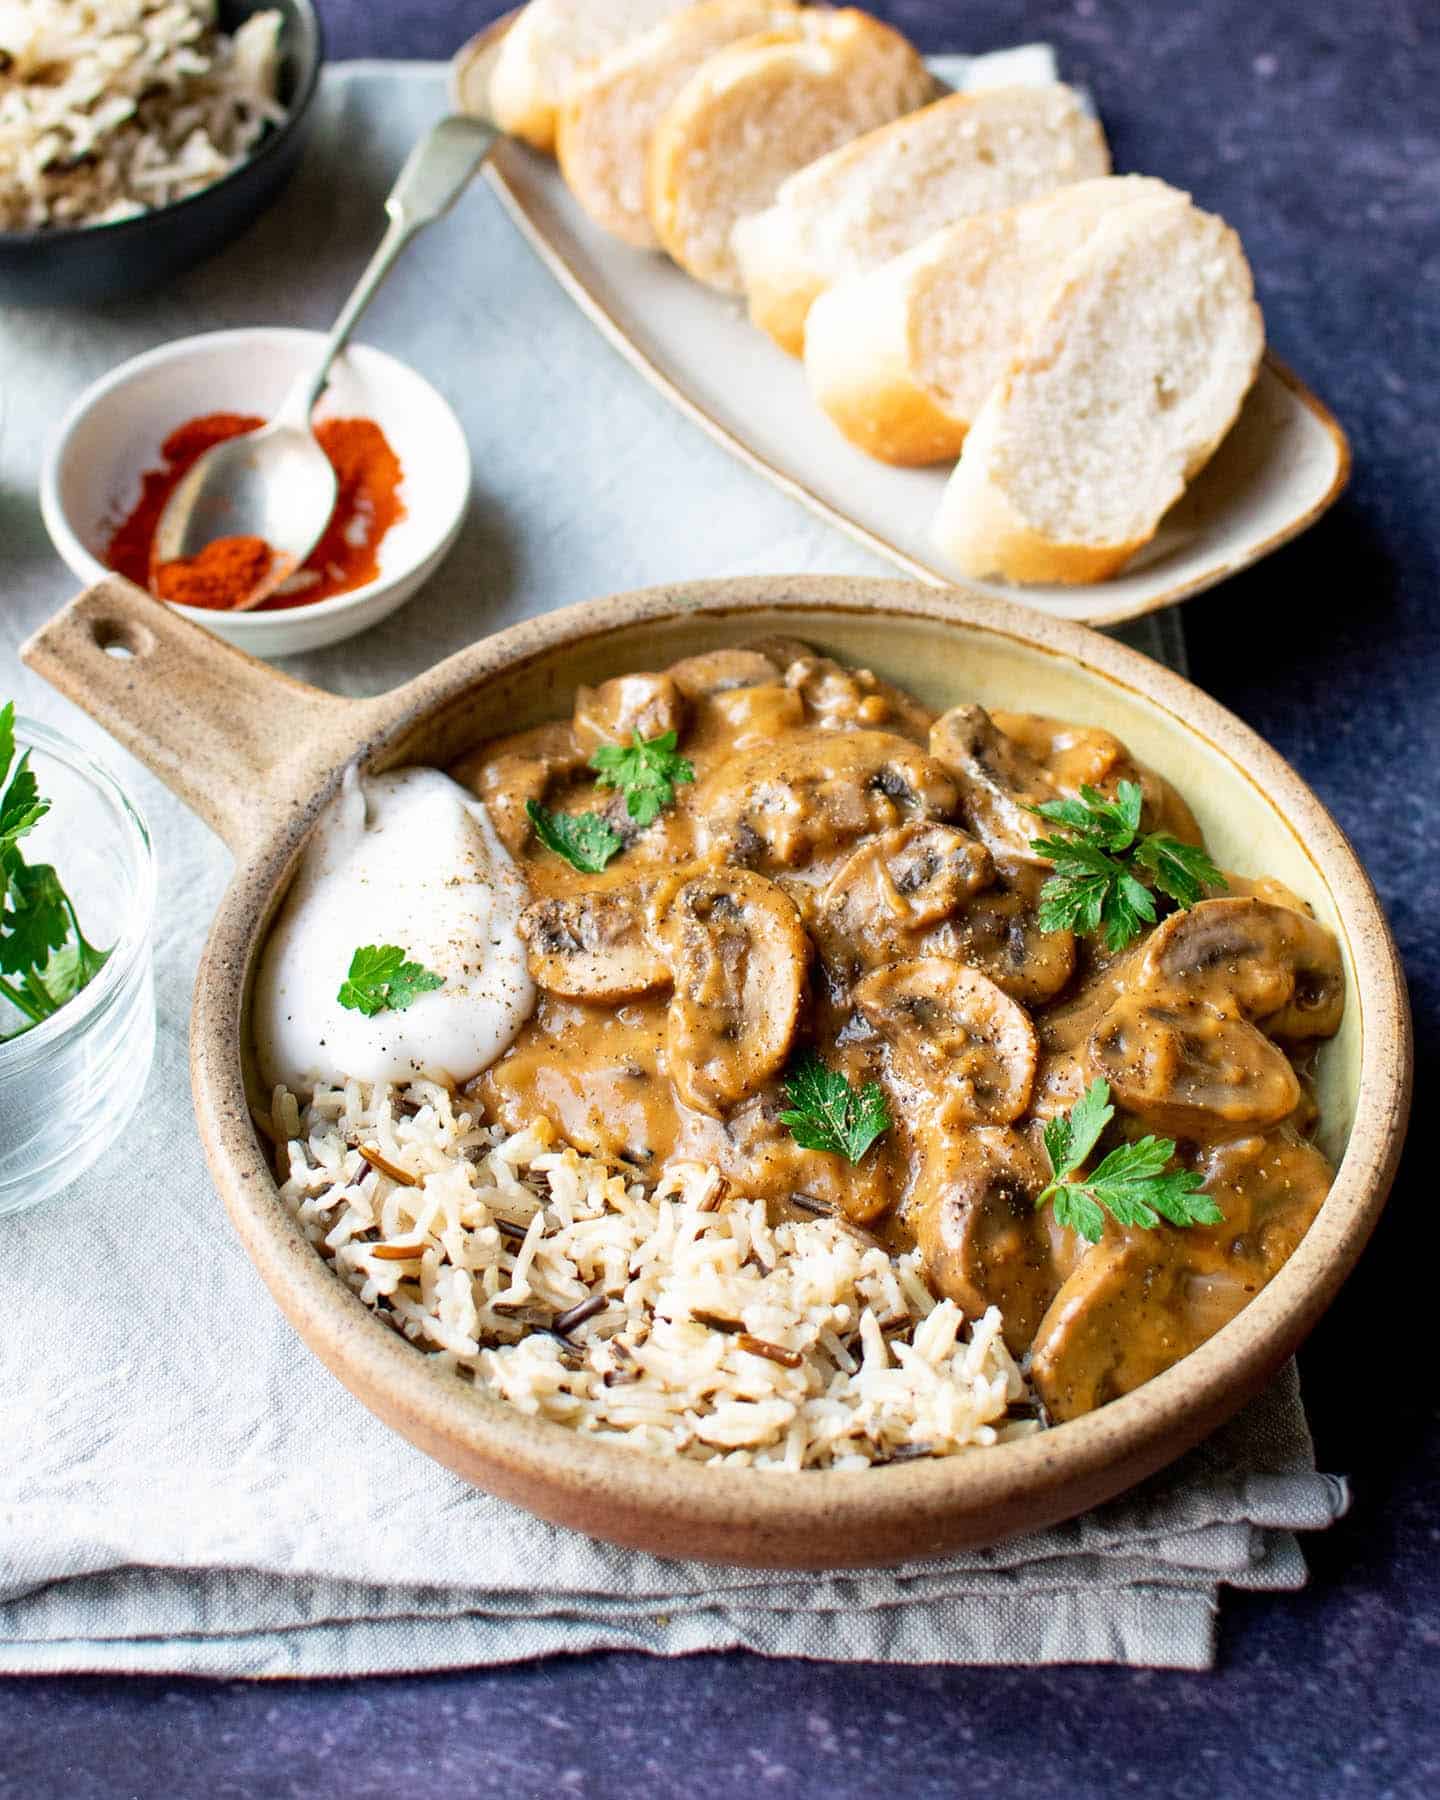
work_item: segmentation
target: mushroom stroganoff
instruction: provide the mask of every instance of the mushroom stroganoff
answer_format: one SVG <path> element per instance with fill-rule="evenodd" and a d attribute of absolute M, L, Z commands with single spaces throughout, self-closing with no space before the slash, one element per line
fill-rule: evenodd
<path fill-rule="evenodd" d="M 447 772 L 523 900 L 517 926 L 533 994 L 470 1068 L 413 1065 L 414 1081 L 361 1089 L 351 1068 L 268 1069 L 287 1200 L 346 1279 L 417 1342 L 463 1363 L 496 1392 L 591 1431 L 655 1430 L 662 1391 L 686 1423 L 652 1445 L 747 1459 L 839 1464 L 995 1442 L 1027 1415 L 1063 1422 L 1136 1388 L 1212 1336 L 1280 1269 L 1329 1191 L 1309 1079 L 1315 1045 L 1339 1029 L 1345 987 L 1336 939 L 1283 884 L 1215 869 L 1186 800 L 1105 730 L 965 704 L 937 716 L 906 692 L 791 640 L 763 640 L 579 689 L 571 717 L 480 744 Z M 366 1022 L 382 1028 L 392 990 L 413 1047 L 450 983 L 485 981 L 484 946 L 458 972 L 414 962 L 419 928 L 406 943 L 356 947 Z M 834 1294 L 811 1299 L 799 1264 L 843 1245 L 860 1259 Z M 732 1212 L 698 1300 L 674 1275 L 728 1207 Z M 935 1383 L 962 1379 L 967 1397 L 963 1426 L 935 1414 Z M 605 1255 L 574 1249 L 612 1213 L 630 1222 Z M 462 1163 L 460 1212 L 437 1197 Z M 770 1409 L 747 1437 L 732 1408 Z M 697 1386 L 685 1357 L 702 1344 L 708 1376 Z M 439 1117 L 443 1155 L 415 1125 Z M 508 1221 L 495 1181 L 523 1202 Z"/>

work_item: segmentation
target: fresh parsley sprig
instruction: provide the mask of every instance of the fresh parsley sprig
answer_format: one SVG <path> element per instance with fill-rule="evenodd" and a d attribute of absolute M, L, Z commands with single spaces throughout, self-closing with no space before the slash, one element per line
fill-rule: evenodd
<path fill-rule="evenodd" d="M 642 828 L 652 824 L 662 810 L 674 804 L 676 783 L 695 780 L 693 764 L 677 753 L 677 734 L 673 729 L 647 741 L 634 731 L 632 745 L 607 744 L 598 746 L 588 760 L 599 788 L 616 790 L 624 796 L 628 817 Z M 539 842 L 583 873 L 600 873 L 624 846 L 624 838 L 601 812 L 569 813 L 550 810 L 533 799 L 526 802 L 526 811 Z"/>
<path fill-rule="evenodd" d="M 600 813 L 570 814 L 548 810 L 533 800 L 526 800 L 526 811 L 538 839 L 544 846 L 582 872 L 599 874 L 622 848 L 624 840 Z"/>
<path fill-rule="evenodd" d="M 21 1035 L 68 1003 L 101 971 L 111 952 L 93 947 L 84 936 L 76 910 L 51 864 L 29 864 L 18 845 L 52 809 L 49 801 L 40 795 L 27 750 L 16 763 L 15 718 L 13 702 L 0 709 L 0 995 L 24 1020 L 23 1025 L 0 1035 L 0 1041 Z"/>
<path fill-rule="evenodd" d="M 358 947 L 353 953 L 346 978 L 336 995 L 340 1005 L 370 1017 L 385 1011 L 404 1011 L 423 993 L 436 990 L 444 985 L 444 978 L 407 957 L 403 947 L 392 945 Z"/>
<path fill-rule="evenodd" d="M 692 763 L 677 752 L 678 735 L 674 729 L 646 741 L 636 730 L 631 746 L 607 744 L 599 746 L 589 758 L 589 767 L 597 773 L 597 786 L 619 790 L 624 794 L 629 817 L 642 827 L 651 824 L 661 811 L 675 804 L 675 783 L 692 783 L 696 777 Z"/>
<path fill-rule="evenodd" d="M 1178 1227 L 1221 1223 L 1225 1214 L 1203 1190 L 1203 1179 L 1193 1171 L 1169 1169 L 1176 1147 L 1173 1140 L 1149 1136 L 1116 1146 L 1088 1176 L 1080 1173 L 1114 1114 L 1107 1082 L 1097 1078 L 1067 1113 L 1048 1120 L 1042 1131 L 1053 1178 L 1036 1198 L 1036 1210 L 1053 1201 L 1056 1222 L 1094 1243 L 1102 1237 L 1107 1211 L 1119 1224 L 1153 1230 L 1163 1219 Z"/>
<path fill-rule="evenodd" d="M 1162 831 L 1139 834 L 1143 797 L 1139 784 L 1121 780 L 1113 800 L 1089 784 L 1081 787 L 1079 796 L 1041 803 L 1029 810 L 1072 835 L 1033 839 L 1030 848 L 1052 862 L 1054 870 L 1041 889 L 1038 921 L 1043 931 L 1072 930 L 1087 937 L 1103 930 L 1107 947 L 1116 953 L 1128 947 L 1157 916 L 1154 892 L 1133 873 L 1135 865 L 1149 872 L 1155 887 L 1185 908 L 1197 903 L 1207 888 L 1224 889 L 1228 883 L 1204 850 Z"/>
<path fill-rule="evenodd" d="M 842 1072 L 830 1070 L 813 1052 L 800 1060 L 787 1075 L 784 1085 L 790 1108 L 779 1116 L 800 1147 L 843 1155 L 852 1165 L 859 1162 L 879 1137 L 890 1129 L 892 1122 L 883 1090 L 873 1080 L 854 1090 Z"/>

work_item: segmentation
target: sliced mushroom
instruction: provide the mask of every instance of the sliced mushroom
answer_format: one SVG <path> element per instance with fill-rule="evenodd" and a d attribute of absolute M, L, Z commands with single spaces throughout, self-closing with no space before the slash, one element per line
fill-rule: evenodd
<path fill-rule="evenodd" d="M 1038 1212 L 1035 1202 L 1049 1178 L 1049 1163 L 1032 1139 L 1007 1127 L 982 1127 L 962 1133 L 926 1132 L 917 1136 L 921 1170 L 906 1213 L 933 1287 L 973 1319 L 993 1304 L 1001 1309 L 1005 1341 L 1016 1356 L 1025 1353 L 1056 1292 L 1085 1247 L 1072 1233 L 1055 1227 L 1050 1207 Z"/>
<path fill-rule="evenodd" d="M 804 997 L 810 945 L 794 903 L 774 884 L 746 870 L 730 868 L 679 881 L 655 899 L 655 940 L 669 962 L 675 986 L 667 1018 L 667 1058 L 670 1076 L 682 1101 L 700 1111 L 719 1115 L 753 1093 L 783 1066 L 793 1042 Z"/>
<path fill-rule="evenodd" d="M 972 704 L 954 707 L 937 719 L 930 732 L 929 751 L 954 774 L 959 784 L 959 816 L 966 826 L 995 852 L 1031 862 L 1039 860 L 1030 847 L 1032 840 L 1044 835 L 1047 827 L 1029 808 L 1058 797 L 1059 791 L 1039 762 L 1000 730 L 982 706 Z"/>
<path fill-rule="evenodd" d="M 1071 978 L 1076 964 L 1076 943 L 1071 931 L 1044 932 L 1038 922 L 1039 893 L 1048 873 L 1046 867 L 997 854 L 992 881 L 960 905 L 951 917 L 933 926 L 917 948 L 919 953 L 948 956 L 980 970 L 1014 999 L 1030 1006 L 1039 1006 L 1056 996 Z"/>
<path fill-rule="evenodd" d="M 670 985 L 669 966 L 649 942 L 644 897 L 635 889 L 616 889 L 541 900 L 529 906 L 521 916 L 520 928 L 528 947 L 528 964 L 533 980 L 548 992 L 591 1002 L 618 1003 Z"/>
<path fill-rule="evenodd" d="M 586 757 L 601 744 L 631 744 L 636 734 L 648 741 L 673 730 L 678 736 L 685 730 L 689 709 L 685 697 L 670 675 L 644 673 L 621 676 L 592 687 L 582 686 L 577 689 L 572 726 L 577 743 Z"/>
<path fill-rule="evenodd" d="M 973 838 L 945 824 L 922 821 L 896 827 L 864 841 L 834 874 L 817 905 L 815 929 L 830 962 L 847 973 L 917 954 L 926 929 L 948 916 L 993 878 L 993 865 L 989 852 Z"/>
<path fill-rule="evenodd" d="M 771 743 L 781 735 L 804 725 L 804 708 L 800 696 L 777 680 L 724 690 L 708 696 L 698 707 L 693 746 L 698 753 L 713 747 L 726 757 L 762 744 Z"/>
<path fill-rule="evenodd" d="M 795 1196 L 803 1196 L 796 1213 L 831 1212 L 860 1225 L 889 1214 L 907 1182 L 908 1163 L 898 1130 L 885 1133 L 855 1165 L 839 1154 L 813 1151 L 801 1145 L 780 1118 L 788 1103 L 775 1082 L 726 1115 L 724 1121 L 706 1119 L 713 1136 L 704 1153 L 731 1176 L 737 1191 L 753 1197 L 766 1197 L 789 1208 Z M 880 1073 L 863 1052 L 839 1045 L 826 1051 L 826 1061 L 857 1090 Z"/>
<path fill-rule="evenodd" d="M 852 669 L 829 658 L 810 653 L 787 664 L 785 683 L 803 698 L 807 718 L 828 729 L 885 728 L 925 745 L 935 715 L 914 698 L 866 669 Z"/>
<path fill-rule="evenodd" d="M 1122 741 L 1106 730 L 1074 724 L 1043 715 L 996 709 L 990 715 L 996 728 L 1044 768 L 1062 791 L 1074 793 L 1084 784 L 1100 787 L 1111 780 L 1136 779 L 1136 766 Z"/>
<path fill-rule="evenodd" d="M 1236 1010 L 1275 1037 L 1301 1039 L 1331 1036 L 1338 1029 L 1344 1006 L 1344 975 L 1335 936 L 1306 913 L 1251 897 L 1209 899 L 1169 917 L 1147 941 L 1140 978 L 1157 994 Z"/>
<path fill-rule="evenodd" d="M 1077 725 L 1039 715 L 996 711 L 991 715 L 997 727 L 1042 765 L 1060 792 L 1077 796 L 1082 785 L 1090 785 L 1112 795 L 1122 779 L 1139 784 L 1144 798 L 1142 829 L 1168 831 L 1185 842 L 1200 844 L 1203 840 L 1193 813 L 1181 795 L 1164 777 L 1137 763 L 1123 743 L 1111 733 L 1100 728 Z"/>
<path fill-rule="evenodd" d="M 1251 1023 L 1203 1002 L 1163 1003 L 1143 991 L 1117 997 L 1092 1034 L 1083 1056 L 1092 1073 L 1108 1081 L 1114 1102 L 1160 1133 L 1173 1136 L 1274 1125 L 1293 1114 L 1302 1094 L 1293 1067 L 1283 1053 Z"/>
<path fill-rule="evenodd" d="M 855 730 L 829 733 L 795 732 L 733 756 L 697 786 L 693 809 L 704 825 L 710 848 L 721 850 L 729 860 L 767 871 L 804 867 L 816 854 L 828 854 L 869 833 L 886 830 L 908 819 L 943 819 L 955 810 L 957 786 L 943 767 L 909 740 L 891 733 Z"/>
<path fill-rule="evenodd" d="M 1224 870 L 1228 898 L 1251 897 L 1287 908 L 1309 918 L 1314 918 L 1313 908 L 1283 882 L 1271 876 L 1248 877 L 1231 870 Z"/>
<path fill-rule="evenodd" d="M 783 676 L 796 661 L 816 657 L 818 653 L 812 645 L 802 640 L 781 634 L 771 634 L 749 640 L 743 648 L 764 655 Z"/>
<path fill-rule="evenodd" d="M 783 665 L 758 649 L 737 648 L 700 653 L 683 659 L 670 666 L 668 676 L 686 699 L 699 699 L 732 689 L 778 682 L 783 674 Z"/>
<path fill-rule="evenodd" d="M 1037 1331 L 1032 1352 L 1031 1376 L 1053 1419 L 1073 1418 L 1132 1390 L 1189 1354 L 1241 1311 L 1293 1253 L 1327 1194 L 1332 1171 L 1317 1149 L 1285 1131 L 1219 1144 L 1201 1166 L 1209 1194 L 1225 1212 L 1225 1222 L 1211 1227 L 1111 1230 L 1062 1285 Z"/>
<path fill-rule="evenodd" d="M 974 969 L 942 958 L 932 957 L 893 963 L 872 971 L 855 986 L 853 1000 L 865 1019 L 889 1041 L 896 1071 L 935 1095 L 945 1124 L 1006 1124 L 1022 1115 L 1029 1101 L 1038 1057 L 1037 1037 L 1027 1014 L 994 983 Z"/>
<path fill-rule="evenodd" d="M 531 840 L 532 830 L 526 810 L 527 801 L 546 802 L 557 789 L 585 772 L 585 756 L 568 722 L 554 722 L 522 731 L 485 745 L 454 763 L 449 772 L 456 781 L 470 788 L 485 804 L 500 837 L 512 853 L 518 853 Z"/>

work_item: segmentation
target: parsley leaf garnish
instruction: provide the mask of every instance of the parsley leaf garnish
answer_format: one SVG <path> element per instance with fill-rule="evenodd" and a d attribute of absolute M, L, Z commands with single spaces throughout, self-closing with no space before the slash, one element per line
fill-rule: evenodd
<path fill-rule="evenodd" d="M 1186 908 L 1197 903 L 1206 887 L 1224 889 L 1229 886 L 1221 873 L 1203 849 L 1181 842 L 1168 833 L 1150 833 L 1136 848 L 1133 859 L 1153 873 L 1157 887 Z"/>
<path fill-rule="evenodd" d="M 634 731 L 632 746 L 600 745 L 589 758 L 589 767 L 597 773 L 597 786 L 620 790 L 624 795 L 629 816 L 641 826 L 649 826 L 663 809 L 675 804 L 675 784 L 695 781 L 694 766 L 677 752 L 678 732 L 671 730 L 647 741 Z"/>
<path fill-rule="evenodd" d="M 416 961 L 407 960 L 405 949 L 395 945 L 371 946 L 358 947 L 352 956 L 346 979 L 336 995 L 340 1004 L 350 1010 L 356 1010 L 369 1017 L 386 1010 L 404 1011 L 422 994 L 442 987 L 445 980 Z"/>
<path fill-rule="evenodd" d="M 780 1119 L 801 1147 L 839 1154 L 855 1165 L 892 1124 L 883 1089 L 873 1081 L 855 1091 L 841 1072 L 831 1070 L 812 1052 L 794 1066 L 784 1084 L 791 1110 L 780 1113 Z"/>
<path fill-rule="evenodd" d="M 1116 859 L 1085 839 L 1032 839 L 1032 849 L 1052 860 L 1054 871 L 1041 888 L 1037 917 L 1042 931 L 1073 930 L 1083 936 L 1095 935 L 1104 926 L 1107 946 L 1114 951 L 1122 950 L 1140 934 L 1144 924 L 1156 920 L 1156 908 L 1152 894 Z"/>
<path fill-rule="evenodd" d="M 18 845 L 51 810 L 50 802 L 40 795 L 27 750 L 16 763 L 15 716 L 13 702 L 0 709 L 0 784 L 8 783 L 0 794 L 0 997 L 25 1019 L 16 1030 L 0 1034 L 0 1041 L 18 1035 L 47 1018 L 73 999 L 102 969 L 111 952 L 98 950 L 84 938 L 75 908 L 51 864 L 28 864 Z"/>
<path fill-rule="evenodd" d="M 1054 872 L 1041 888 L 1038 921 L 1044 931 L 1073 930 L 1084 937 L 1104 931 L 1105 944 L 1113 953 L 1125 949 L 1157 915 L 1153 893 L 1132 871 L 1135 864 L 1151 873 L 1156 887 L 1183 907 L 1193 906 L 1207 888 L 1225 889 L 1227 882 L 1205 851 L 1162 831 L 1139 835 L 1143 796 L 1139 784 L 1121 780 L 1113 800 L 1089 784 L 1081 787 L 1080 796 L 1041 803 L 1029 810 L 1073 835 L 1032 839 L 1030 848 L 1054 863 Z"/>
<path fill-rule="evenodd" d="M 98 950 L 89 944 L 77 931 L 77 941 L 66 944 L 52 955 L 34 978 L 54 1007 L 58 1009 L 76 996 L 101 971 L 112 952 Z"/>
<path fill-rule="evenodd" d="M 600 873 L 623 846 L 623 839 L 600 813 L 569 814 L 549 811 L 532 800 L 527 800 L 526 810 L 539 842 L 583 873 Z"/>
<path fill-rule="evenodd" d="M 26 865 L 12 849 L 14 864 L 9 873 L 9 909 L 5 916 L 6 930 L 0 937 L 0 973 L 21 974 L 42 969 L 52 953 L 66 943 L 70 922 L 65 893 L 51 865 Z"/>
<path fill-rule="evenodd" d="M 1203 1190 L 1203 1179 L 1193 1171 L 1169 1169 L 1176 1148 L 1173 1140 L 1149 1136 L 1122 1144 L 1110 1151 L 1088 1176 L 1079 1173 L 1114 1115 L 1108 1084 L 1097 1078 L 1066 1114 L 1049 1119 L 1042 1130 L 1053 1178 L 1036 1199 L 1037 1209 L 1052 1200 L 1056 1221 L 1094 1243 L 1102 1237 L 1106 1212 L 1122 1225 L 1153 1229 L 1164 1219 L 1177 1227 L 1221 1223 L 1224 1212 Z"/>
<path fill-rule="evenodd" d="M 37 780 L 29 765 L 28 751 L 22 759 L 0 805 L 0 848 L 8 848 L 31 830 L 50 811 L 49 802 L 39 798 Z M 0 743 L 0 780 L 4 774 L 3 743 Z"/>

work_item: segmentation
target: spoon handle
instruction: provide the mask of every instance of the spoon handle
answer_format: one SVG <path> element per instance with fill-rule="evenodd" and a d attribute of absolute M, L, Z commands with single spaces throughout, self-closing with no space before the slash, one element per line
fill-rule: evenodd
<path fill-rule="evenodd" d="M 278 421 L 308 428 L 310 412 L 327 384 L 332 363 L 343 348 L 360 317 L 404 248 L 417 231 L 445 214 L 469 182 L 498 136 L 494 128 L 476 119 L 452 115 L 438 122 L 413 148 L 384 204 L 390 221 L 370 261 L 333 326 L 315 368 L 302 375 L 287 395 L 276 415 Z"/>

